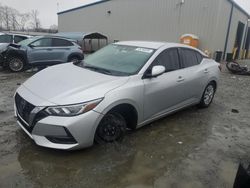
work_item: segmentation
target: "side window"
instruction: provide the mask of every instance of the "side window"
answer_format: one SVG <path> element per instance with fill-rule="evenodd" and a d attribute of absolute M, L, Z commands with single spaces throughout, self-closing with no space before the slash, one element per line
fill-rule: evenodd
<path fill-rule="evenodd" d="M 14 43 L 18 43 L 23 40 L 27 39 L 27 37 L 15 35 L 14 38 Z"/>
<path fill-rule="evenodd" d="M 190 49 L 186 49 L 182 48 L 181 51 L 182 67 L 185 68 L 197 65 L 199 64 L 196 54 L 196 52 Z"/>
<path fill-rule="evenodd" d="M 199 64 L 202 62 L 203 58 L 203 56 L 198 52 L 196 52 L 197 59 Z"/>
<path fill-rule="evenodd" d="M 153 62 L 153 66 L 157 65 L 161 65 L 165 67 L 166 68 L 166 72 L 175 71 L 173 70 L 178 70 L 180 68 L 179 59 L 178 50 L 176 49 L 168 49 L 164 51 L 156 58 L 154 64 Z"/>
<path fill-rule="evenodd" d="M 44 39 L 40 39 L 32 43 L 33 46 L 36 47 L 51 47 L 51 39 L 49 38 L 42 38 Z"/>
<path fill-rule="evenodd" d="M 69 41 L 63 39 L 59 39 L 56 38 L 52 39 L 53 43 L 52 41 L 52 46 L 57 47 L 72 46 L 74 45 Z"/>
<path fill-rule="evenodd" d="M 5 35 L 0 35 L 0 43 L 12 43 L 13 41 L 13 36 L 11 35 L 3 34 Z"/>

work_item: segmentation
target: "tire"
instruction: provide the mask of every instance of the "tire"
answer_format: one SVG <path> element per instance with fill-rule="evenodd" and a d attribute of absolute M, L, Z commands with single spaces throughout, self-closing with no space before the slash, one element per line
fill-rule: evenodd
<path fill-rule="evenodd" d="M 105 115 L 101 121 L 96 131 L 95 136 L 95 142 L 101 144 L 105 143 L 109 143 L 117 141 L 122 139 L 126 131 L 126 122 L 123 116 L 118 113 L 113 113 L 113 112 Z"/>
<path fill-rule="evenodd" d="M 9 70 L 13 72 L 20 72 L 24 70 L 25 68 L 25 62 L 23 61 L 24 60 L 18 57 L 13 57 L 9 59 L 8 66 Z"/>
<path fill-rule="evenodd" d="M 73 56 L 69 58 L 69 62 L 77 63 L 78 62 L 81 60 L 78 56 Z"/>
<path fill-rule="evenodd" d="M 200 102 L 198 106 L 201 108 L 205 108 L 209 107 L 213 100 L 216 90 L 215 84 L 211 82 L 210 82 L 206 87 L 204 91 Z"/>

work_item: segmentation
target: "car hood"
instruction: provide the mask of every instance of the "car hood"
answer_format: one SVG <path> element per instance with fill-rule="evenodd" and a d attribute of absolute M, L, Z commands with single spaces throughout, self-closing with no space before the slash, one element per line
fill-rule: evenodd
<path fill-rule="evenodd" d="M 71 63 L 66 63 L 68 64 L 59 65 L 48 68 L 36 74 L 25 82 L 22 86 L 40 98 L 56 105 L 60 105 L 75 104 L 85 102 L 104 97 L 106 93 L 124 84 L 128 81 L 129 77 L 119 77 L 107 75 L 103 74 L 79 67 Z"/>

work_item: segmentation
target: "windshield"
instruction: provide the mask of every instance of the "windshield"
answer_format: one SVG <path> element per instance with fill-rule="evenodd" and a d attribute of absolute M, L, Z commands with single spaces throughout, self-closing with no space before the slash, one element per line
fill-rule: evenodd
<path fill-rule="evenodd" d="M 19 45 L 26 46 L 40 38 L 42 37 L 40 36 L 35 36 L 37 37 L 32 37 L 28 39 L 22 41 L 18 43 Z"/>
<path fill-rule="evenodd" d="M 153 49 L 137 47 L 133 46 L 128 46 L 112 44 L 103 48 L 95 53 L 87 57 L 82 64 L 83 67 L 91 69 L 95 71 L 118 76 L 121 75 L 132 75 L 138 73 L 155 51 Z"/>

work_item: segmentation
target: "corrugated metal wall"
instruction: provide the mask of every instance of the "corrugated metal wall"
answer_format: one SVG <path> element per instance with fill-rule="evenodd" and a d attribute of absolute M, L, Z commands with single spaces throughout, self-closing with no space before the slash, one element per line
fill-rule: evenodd
<path fill-rule="evenodd" d="M 151 40 L 160 41 L 179 42 L 180 35 L 187 33 L 192 33 L 198 35 L 200 38 L 200 48 L 203 50 L 207 49 L 211 51 L 223 50 L 225 42 L 230 10 L 230 3 L 226 0 L 185 0 L 185 4 L 181 4 L 181 0 L 112 0 L 107 2 L 81 9 L 59 15 L 59 31 L 63 32 L 76 31 L 81 31 L 85 32 L 90 31 L 96 31 L 101 32 L 107 35 L 112 43 L 115 40 Z M 235 8 L 229 44 L 230 51 L 234 42 L 237 28 L 236 23 L 239 20 L 246 20 L 247 17 Z M 111 10 L 111 14 L 106 13 Z"/>

